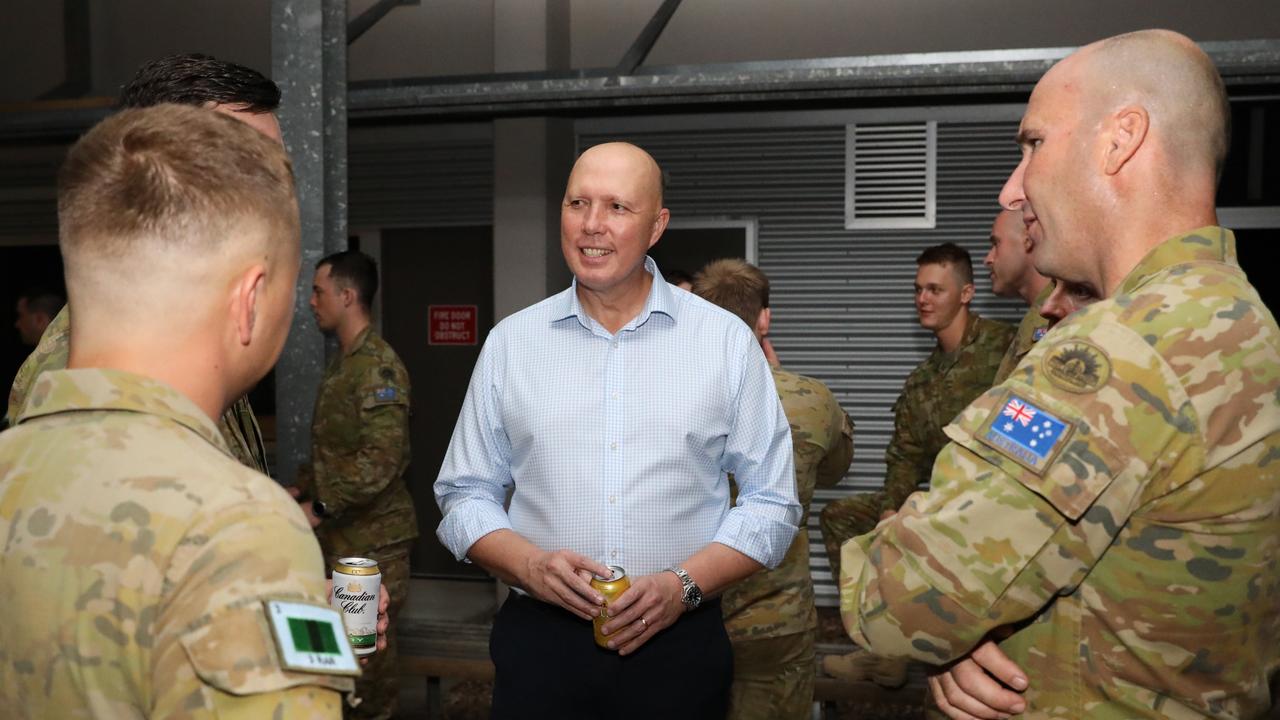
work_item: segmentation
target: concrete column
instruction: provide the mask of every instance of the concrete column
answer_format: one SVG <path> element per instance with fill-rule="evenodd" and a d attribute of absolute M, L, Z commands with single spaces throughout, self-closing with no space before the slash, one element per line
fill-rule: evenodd
<path fill-rule="evenodd" d="M 500 319 L 566 287 L 570 279 L 559 249 L 559 209 L 565 183 L 574 158 L 572 121 L 556 118 L 532 117 L 495 120 L 494 134 L 495 182 L 494 204 L 494 256 L 495 318 Z M 569 0 L 494 0 L 494 72 L 524 72 L 568 69 L 569 60 Z"/>
<path fill-rule="evenodd" d="M 325 360 L 325 342 L 307 309 L 314 266 L 321 257 L 347 247 L 346 106 L 346 0 L 271 0 L 272 77 L 282 89 L 282 103 L 278 113 L 285 143 L 293 164 L 301 215 L 302 255 L 301 269 L 295 296 L 295 314 L 286 346 L 276 367 L 277 445 L 276 478 L 291 485 L 298 466 L 308 458 L 310 426 L 314 403 Z"/>

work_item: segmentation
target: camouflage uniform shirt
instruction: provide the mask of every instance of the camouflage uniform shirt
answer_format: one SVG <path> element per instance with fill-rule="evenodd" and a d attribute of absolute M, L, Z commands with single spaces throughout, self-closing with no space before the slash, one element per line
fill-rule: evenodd
<path fill-rule="evenodd" d="M 119 371 L 83 369 L 46 372 L 37 380 L 20 425 L 0 435 L 0 535 L 6 542 L 0 561 L 0 596 L 5 598 L 9 621 L 0 624 L 0 703 L 7 718 L 340 718 L 341 692 L 351 690 L 351 678 L 282 671 L 262 600 L 280 598 L 324 605 L 326 597 L 323 567 L 318 547 L 298 506 L 276 483 L 234 461 L 212 421 L 187 398 L 160 382 Z"/>
<path fill-rule="evenodd" d="M 948 441 L 942 429 L 976 397 L 989 388 L 1000 362 L 1014 335 L 1014 328 L 1007 324 L 982 318 L 974 312 L 957 349 L 948 353 L 938 347 L 908 376 L 901 394 L 894 405 L 894 432 L 886 452 L 885 509 L 896 509 L 922 484 L 928 481 L 935 458 Z"/>
<path fill-rule="evenodd" d="M 6 415 L 12 424 L 20 414 L 37 378 L 45 371 L 65 369 L 68 365 L 70 332 L 70 314 L 68 306 L 64 306 L 47 327 L 36 348 L 22 364 L 10 390 Z M 269 474 L 261 431 L 247 397 L 241 397 L 220 418 L 219 429 L 236 459 L 243 464 L 264 474 Z"/>
<path fill-rule="evenodd" d="M 817 485 L 827 487 L 838 483 L 847 471 L 853 455 L 853 424 L 826 386 L 817 380 L 773 366 L 772 374 L 791 432 L 797 494 L 802 508 L 800 528 L 806 527 L 809 506 Z M 760 571 L 725 590 L 722 601 L 722 610 L 730 640 L 735 641 L 782 636 L 816 629 L 816 615 L 813 586 L 809 568 L 809 535 L 803 531 L 798 533 L 781 564 L 776 569 Z M 736 484 L 732 494 L 736 500 Z"/>
<path fill-rule="evenodd" d="M 1054 284 L 1050 281 L 1036 297 L 1020 322 L 1013 340 L 1009 345 L 991 385 L 998 385 L 1004 382 L 1038 340 L 1046 334 L 1049 328 L 1049 320 L 1040 314 L 1040 308 L 1053 290 Z"/>
<path fill-rule="evenodd" d="M 326 556 L 358 554 L 418 537 L 415 507 L 402 478 L 410 459 L 409 423 L 410 385 L 407 370 L 391 346 L 370 327 L 358 335 L 347 354 L 334 358 L 326 369 L 317 397 L 312 426 L 312 451 L 310 464 L 300 469 L 299 485 L 324 504 L 329 518 L 316 529 Z"/>
<path fill-rule="evenodd" d="M 979 398 L 947 429 L 954 442 L 938 457 L 932 492 L 915 496 L 897 516 L 843 548 L 842 614 L 853 639 L 879 652 L 944 663 L 967 652 L 994 628 L 1013 628 L 1000 646 L 1028 674 L 1028 718 L 1256 718 L 1272 705 L 1269 687 L 1280 668 L 1280 330 L 1236 262 L 1234 235 L 1222 228 L 1208 227 L 1171 239 L 1153 249 L 1122 282 L 1116 294 L 1068 317 L 1037 344 L 1007 382 Z M 1019 447 L 1000 439 L 1031 412 L 1027 427 L 1054 430 L 1043 448 Z"/>

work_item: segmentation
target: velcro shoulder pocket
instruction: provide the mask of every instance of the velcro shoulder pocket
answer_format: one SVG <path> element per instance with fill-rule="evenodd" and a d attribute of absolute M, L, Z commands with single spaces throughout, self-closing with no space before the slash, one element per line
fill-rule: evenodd
<path fill-rule="evenodd" d="M 301 686 L 317 686 L 347 693 L 354 691 L 354 680 L 347 676 L 284 670 L 261 601 L 245 605 L 219 610 L 207 622 L 183 635 L 180 641 L 197 676 L 208 686 L 235 696 L 245 696 L 279 691 Z"/>
<path fill-rule="evenodd" d="M 1085 416 L 1072 406 L 1058 401 L 1028 385 L 1010 382 L 992 389 L 973 402 L 945 431 L 952 440 L 970 450 L 1045 500 L 1071 521 L 1078 521 L 1111 483 L 1119 467 L 1115 447 L 1093 429 Z"/>

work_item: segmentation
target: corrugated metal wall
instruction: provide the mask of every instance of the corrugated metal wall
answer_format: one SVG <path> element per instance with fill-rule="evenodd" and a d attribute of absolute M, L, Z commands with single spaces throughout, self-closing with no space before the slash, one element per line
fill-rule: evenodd
<path fill-rule="evenodd" d="M 993 297 L 982 259 L 987 250 L 990 225 L 998 209 L 998 190 L 1018 159 L 1015 119 L 948 121 L 946 108 L 926 116 L 938 120 L 937 228 L 930 230 L 845 230 L 845 126 L 837 121 L 809 126 L 733 128 L 729 118 L 718 128 L 702 120 L 689 129 L 669 128 L 671 119 L 656 119 L 652 131 L 635 121 L 613 131 L 601 120 L 579 128 L 581 149 L 603 141 L 625 139 L 649 149 L 668 174 L 667 204 L 674 219 L 701 216 L 750 216 L 758 219 L 760 265 L 771 277 L 774 320 L 771 336 L 786 368 L 824 381 L 857 423 L 853 469 L 837 488 L 817 492 L 810 519 L 812 568 L 821 605 L 838 604 L 817 524 L 817 514 L 830 499 L 883 485 L 884 451 L 892 430 L 891 408 L 909 371 L 930 353 L 935 339 L 917 325 L 912 296 L 916 257 L 925 247 L 950 240 L 969 249 L 977 266 L 977 310 L 983 315 L 1016 322 L 1025 310 L 1020 303 Z"/>
<path fill-rule="evenodd" d="M 491 123 L 481 123 L 467 126 L 433 126 L 352 131 L 349 146 L 349 225 L 353 228 L 376 228 L 491 225 L 493 209 L 494 161 Z"/>
<path fill-rule="evenodd" d="M 53 243 L 57 241 L 56 176 L 67 149 L 66 145 L 13 145 L 0 148 L 0 243 L 13 244 L 30 244 Z"/>

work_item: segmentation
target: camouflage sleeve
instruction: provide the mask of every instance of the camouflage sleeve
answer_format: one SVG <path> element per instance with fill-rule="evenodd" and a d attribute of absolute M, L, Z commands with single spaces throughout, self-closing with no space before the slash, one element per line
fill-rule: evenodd
<path fill-rule="evenodd" d="M 404 368 L 394 369 L 379 366 L 364 372 L 352 400 L 357 406 L 354 410 L 359 420 L 351 430 L 358 434 L 352 446 L 359 448 L 354 456 L 338 456 L 327 462 L 313 462 L 311 466 L 316 497 L 325 503 L 327 515 L 340 517 L 350 509 L 362 506 L 374 500 L 402 473 L 407 463 L 409 448 L 409 386 Z"/>
<path fill-rule="evenodd" d="M 854 424 L 849 415 L 836 404 L 832 398 L 834 412 L 840 416 L 836 432 L 826 453 L 818 465 L 816 482 L 819 487 L 831 487 L 839 483 L 847 472 L 852 461 L 854 452 Z"/>
<path fill-rule="evenodd" d="M 928 477 L 932 458 L 927 458 L 925 449 L 915 433 L 920 421 L 914 417 L 914 403 L 909 395 L 909 389 L 905 388 L 894 405 L 894 432 L 885 454 L 886 470 L 885 487 L 886 499 L 885 508 L 895 509 L 901 506 L 909 496 L 917 490 L 922 479 Z"/>
<path fill-rule="evenodd" d="M 1058 334 L 1052 347 L 1034 349 L 1022 366 L 1031 370 L 977 398 L 946 431 L 951 438 L 934 467 L 932 492 L 914 496 L 897 516 L 842 549 L 841 612 L 847 632 L 860 644 L 879 654 L 912 657 L 938 665 L 967 653 L 991 629 L 1032 617 L 1057 595 L 1070 593 L 1105 552 L 1142 498 L 1149 475 L 1170 470 L 1166 463 L 1201 463 L 1194 410 L 1166 362 L 1137 333 L 1116 324 L 1101 323 L 1084 334 Z M 1076 369 L 1059 362 L 1076 354 Z"/>
<path fill-rule="evenodd" d="M 262 486 L 243 502 L 220 508 L 207 521 L 191 527 L 162 580 L 169 599 L 154 617 L 138 618 L 138 631 L 148 633 L 154 645 L 149 681 L 156 696 L 150 717 L 337 719 L 342 717 L 342 693 L 353 690 L 351 677 L 288 671 L 281 668 L 263 602 L 267 599 L 284 599 L 315 604 L 325 603 L 325 580 L 319 548 L 299 508 L 277 487 Z"/>
<path fill-rule="evenodd" d="M 69 330 L 70 320 L 68 307 L 64 306 L 47 327 L 36 348 L 22 364 L 14 380 L 9 394 L 6 415 L 10 425 L 15 424 L 18 416 L 23 408 L 34 384 L 39 375 L 47 370 L 58 370 L 66 368 L 69 354 Z"/>
<path fill-rule="evenodd" d="M 314 473 L 311 459 L 306 462 L 301 464 L 297 468 L 293 485 L 299 492 L 299 499 L 302 500 L 312 499 L 312 495 L 314 491 Z"/>

